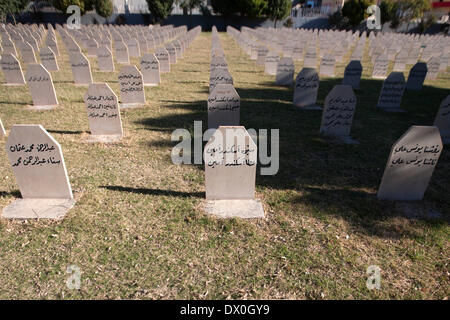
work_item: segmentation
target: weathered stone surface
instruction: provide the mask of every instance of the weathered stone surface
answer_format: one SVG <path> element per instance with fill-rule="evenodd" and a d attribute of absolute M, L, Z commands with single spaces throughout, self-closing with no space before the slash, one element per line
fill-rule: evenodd
<path fill-rule="evenodd" d="M 117 63 L 125 64 L 129 64 L 129 55 L 127 46 L 122 42 L 124 41 L 119 41 L 115 42 L 115 58 Z"/>
<path fill-rule="evenodd" d="M 377 195 L 378 199 L 409 201 L 418 200 L 422 200 L 443 147 L 438 128 L 433 126 L 412 126 L 408 130 L 393 146 L 389 157 Z"/>
<path fill-rule="evenodd" d="M 26 82 L 33 100 L 33 104 L 34 108 L 39 109 L 50 109 L 59 104 L 58 102 L 51 75 L 41 64 L 31 64 L 27 66 L 26 75 Z"/>
<path fill-rule="evenodd" d="M 275 81 L 277 85 L 288 86 L 292 86 L 295 69 L 294 63 L 292 59 L 293 58 L 284 57 L 278 62 L 277 66 L 276 75 L 276 81 Z"/>
<path fill-rule="evenodd" d="M 208 128 L 217 128 L 220 126 L 238 126 L 240 118 L 240 98 L 232 84 L 217 84 L 208 98 Z"/>
<path fill-rule="evenodd" d="M 254 199 L 255 189 L 257 151 L 257 146 L 243 126 L 221 126 L 216 130 L 204 149 L 205 168 L 206 200 Z"/>
<path fill-rule="evenodd" d="M 389 59 L 388 59 L 386 54 L 382 54 L 376 58 L 373 70 L 372 77 L 372 78 L 379 79 L 386 79 L 387 72 L 389 64 Z"/>
<path fill-rule="evenodd" d="M 325 99 L 320 130 L 320 133 L 327 136 L 334 136 L 343 137 L 350 136 L 351 128 L 356 106 L 356 97 L 350 85 L 336 85 L 328 94 Z"/>
<path fill-rule="evenodd" d="M 274 51 L 269 51 L 265 57 L 265 73 L 269 74 L 270 75 L 276 75 L 278 62 L 280 61 L 280 58 L 278 54 Z"/>
<path fill-rule="evenodd" d="M 347 85 L 351 85 L 353 89 L 359 89 L 359 86 L 363 68 L 362 67 L 361 62 L 358 60 L 352 60 L 346 67 L 345 69 L 344 76 L 342 83 L 342 84 Z"/>
<path fill-rule="evenodd" d="M 22 70 L 21 66 L 18 60 L 14 55 L 10 53 L 5 53 L 7 54 L 3 54 L 0 62 L 1 66 L 7 85 L 24 85 L 25 81 Z"/>
<path fill-rule="evenodd" d="M 303 68 L 299 73 L 296 78 L 294 91 L 293 104 L 298 107 L 310 109 L 322 109 L 316 105 L 319 86 L 319 76 L 314 68 Z"/>
<path fill-rule="evenodd" d="M 122 103 L 121 108 L 126 107 L 130 105 L 138 105 L 145 104 L 145 93 L 143 83 L 143 77 L 137 67 L 133 65 L 126 65 L 121 68 L 118 78 L 120 90 L 120 98 Z"/>
<path fill-rule="evenodd" d="M 35 53 L 33 48 L 29 43 L 24 41 L 20 41 L 19 43 L 19 47 L 21 55 L 23 62 L 27 64 L 30 63 L 34 64 L 37 63 L 36 56 L 35 58 Z"/>
<path fill-rule="evenodd" d="M 217 69 L 212 70 L 210 74 L 210 78 L 209 91 L 211 94 L 217 84 L 233 84 L 233 79 L 231 75 L 227 69 L 219 68 L 215 68 Z"/>
<path fill-rule="evenodd" d="M 160 72 L 163 73 L 170 72 L 170 67 L 169 54 L 165 48 L 161 47 L 155 50 L 155 55 L 159 62 L 160 66 Z"/>
<path fill-rule="evenodd" d="M 324 76 L 333 77 L 335 76 L 335 65 L 336 61 L 334 56 L 330 54 L 325 54 L 321 60 L 319 72 L 319 74 Z"/>
<path fill-rule="evenodd" d="M 89 60 L 81 53 L 75 52 L 70 55 L 70 57 L 72 72 L 75 84 L 80 85 L 88 85 L 93 82 L 92 77 L 90 65 Z"/>
<path fill-rule="evenodd" d="M 106 83 L 92 83 L 89 87 L 87 92 L 84 97 L 91 134 L 93 136 L 115 136 L 120 139 L 123 135 L 122 125 L 119 106 L 117 97 L 111 89 Z"/>
<path fill-rule="evenodd" d="M 44 47 L 40 50 L 39 54 L 42 65 L 49 71 L 58 71 L 59 69 L 57 62 L 56 57 L 54 53 L 50 47 Z"/>
<path fill-rule="evenodd" d="M 404 77 L 403 73 L 399 72 L 392 72 L 384 82 L 381 90 L 378 102 L 377 107 L 383 110 L 392 112 L 405 111 L 400 109 L 402 97 L 406 86 Z"/>
<path fill-rule="evenodd" d="M 140 65 L 143 77 L 144 85 L 147 86 L 154 86 L 159 85 L 161 81 L 160 76 L 160 67 L 159 62 L 155 55 L 152 53 L 147 53 L 149 54 L 144 54 L 141 60 Z"/>

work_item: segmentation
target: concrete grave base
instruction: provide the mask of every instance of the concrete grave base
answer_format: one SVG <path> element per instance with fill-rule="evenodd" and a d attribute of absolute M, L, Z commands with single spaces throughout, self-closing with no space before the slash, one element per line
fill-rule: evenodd
<path fill-rule="evenodd" d="M 222 218 L 228 218 L 237 217 L 245 219 L 254 218 L 264 218 L 264 210 L 261 201 L 258 199 L 237 199 L 235 200 L 210 200 L 206 201 L 204 208 L 207 214 L 213 215 Z"/>
<path fill-rule="evenodd" d="M 26 108 L 26 110 L 34 110 L 38 111 L 43 110 L 51 110 L 56 108 L 58 106 L 56 105 L 41 105 L 37 106 L 33 105 L 27 105 Z"/>
<path fill-rule="evenodd" d="M 310 106 L 303 107 L 297 106 L 300 110 L 322 110 L 322 107 L 321 107 L 317 105 L 312 105 Z"/>
<path fill-rule="evenodd" d="M 406 110 L 399 108 L 378 108 L 381 110 L 385 112 L 396 113 L 402 113 L 406 112 Z"/>
<path fill-rule="evenodd" d="M 119 104 L 120 109 L 128 109 L 139 108 L 144 106 L 144 104 L 140 103 L 132 103 L 128 104 Z"/>
<path fill-rule="evenodd" d="M 3 83 L 4 86 L 24 86 L 27 84 L 25 83 L 21 84 L 17 83 L 9 84 L 11 83 Z"/>
<path fill-rule="evenodd" d="M 73 199 L 18 199 L 3 209 L 2 217 L 10 219 L 62 219 L 68 211 L 74 206 L 76 201 Z"/>
<path fill-rule="evenodd" d="M 152 87 L 159 86 L 159 84 L 151 83 L 144 83 L 144 86 Z"/>
<path fill-rule="evenodd" d="M 90 135 L 86 140 L 86 142 L 91 143 L 116 143 L 121 141 L 122 137 L 121 135 Z"/>

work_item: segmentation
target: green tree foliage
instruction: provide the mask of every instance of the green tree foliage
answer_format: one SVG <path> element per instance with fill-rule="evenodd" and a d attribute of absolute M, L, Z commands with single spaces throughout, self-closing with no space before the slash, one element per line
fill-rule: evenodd
<path fill-rule="evenodd" d="M 253 17 L 261 17 L 265 15 L 267 11 L 267 7 L 268 1 L 266 0 L 211 0 L 211 4 L 214 12 L 221 15 L 226 16 L 238 15 L 242 16 Z"/>
<path fill-rule="evenodd" d="M 204 1 L 202 0 L 176 0 L 175 3 L 179 5 L 182 9 L 192 15 L 192 10 L 202 5 Z"/>
<path fill-rule="evenodd" d="M 350 0 L 346 2 L 345 3 L 342 9 L 342 15 L 348 19 L 349 23 L 352 27 L 355 27 L 359 25 L 367 16 L 366 11 L 368 7 L 372 4 L 371 1 L 367 0 Z"/>
<path fill-rule="evenodd" d="M 9 14 L 13 15 L 20 12 L 25 8 L 29 1 L 30 0 L 0 0 L 0 19 L 1 21 L 5 21 L 7 15 Z"/>
<path fill-rule="evenodd" d="M 174 0 L 146 0 L 148 5 L 149 10 L 152 15 L 154 22 L 158 22 L 162 20 L 167 18 L 170 14 L 171 13 Z"/>
<path fill-rule="evenodd" d="M 52 2 L 54 7 L 59 10 L 66 14 L 67 8 L 71 5 L 77 5 L 80 9 L 80 13 L 83 14 L 88 11 L 96 9 L 95 10 L 100 16 L 105 17 L 110 16 L 113 12 L 113 6 L 111 0 L 53 0 Z"/>
<path fill-rule="evenodd" d="M 288 16 L 290 12 L 292 2 L 288 0 L 268 0 L 267 14 L 270 19 L 274 20 L 274 26 L 275 28 L 277 20 L 281 20 Z"/>

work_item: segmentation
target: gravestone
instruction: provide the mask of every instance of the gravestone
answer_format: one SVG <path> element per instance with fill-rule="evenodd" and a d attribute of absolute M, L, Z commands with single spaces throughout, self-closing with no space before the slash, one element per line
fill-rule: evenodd
<path fill-rule="evenodd" d="M 50 47 L 44 47 L 40 50 L 39 54 L 42 65 L 49 71 L 58 71 L 59 69 L 55 55 L 51 49 Z"/>
<path fill-rule="evenodd" d="M 207 105 L 208 111 L 208 128 L 217 128 L 220 126 L 238 126 L 240 117 L 240 98 L 232 84 L 217 84 L 212 92 L 209 96 Z"/>
<path fill-rule="evenodd" d="M 425 79 L 427 74 L 427 64 L 423 62 L 417 62 L 411 69 L 408 78 L 406 86 L 406 90 L 421 90 Z"/>
<path fill-rule="evenodd" d="M 356 97 L 351 86 L 349 85 L 335 85 L 326 97 L 321 122 L 320 133 L 326 136 L 331 136 L 336 137 L 343 142 L 348 143 L 353 143 L 357 142 L 350 137 L 351 128 L 356 106 Z"/>
<path fill-rule="evenodd" d="M 115 58 L 117 63 L 125 64 L 129 64 L 129 55 L 127 46 L 122 42 L 124 41 L 116 41 L 115 44 Z"/>
<path fill-rule="evenodd" d="M 352 60 L 346 67 L 345 69 L 344 76 L 342 83 L 342 84 L 347 85 L 351 85 L 353 89 L 359 89 L 359 86 L 362 73 L 362 66 L 360 61 L 358 60 Z"/>
<path fill-rule="evenodd" d="M 19 47 L 21 55 L 21 57 L 24 63 L 28 64 L 29 63 L 37 63 L 36 57 L 35 56 L 35 52 L 33 48 L 28 42 L 20 41 L 19 43 Z"/>
<path fill-rule="evenodd" d="M 402 72 L 392 72 L 384 82 L 381 90 L 377 106 L 379 109 L 390 112 L 406 112 L 400 108 L 401 104 L 402 97 L 406 86 L 404 76 Z"/>
<path fill-rule="evenodd" d="M 169 63 L 171 64 L 175 64 L 177 61 L 176 53 L 176 49 L 174 45 L 171 43 L 169 43 L 165 45 L 165 49 L 166 49 L 169 55 Z"/>
<path fill-rule="evenodd" d="M 372 78 L 377 79 L 386 79 L 387 71 L 388 71 L 389 61 L 386 54 L 382 54 L 376 58 L 373 70 L 372 77 Z"/>
<path fill-rule="evenodd" d="M 2 40 L 3 55 L 4 54 L 12 54 L 15 56 L 17 56 L 17 51 L 13 41 L 8 37 L 4 37 L 3 35 Z"/>
<path fill-rule="evenodd" d="M 1 118 L 0 121 L 0 137 L 2 137 L 6 136 L 6 132 L 2 123 Z"/>
<path fill-rule="evenodd" d="M 143 77 L 144 86 L 155 86 L 159 85 L 161 81 L 160 78 L 160 69 L 159 62 L 155 55 L 152 53 L 148 53 L 143 56 L 140 63 L 142 73 Z"/>
<path fill-rule="evenodd" d="M 210 74 L 209 89 L 209 93 L 213 93 L 212 92 L 217 84 L 233 84 L 233 79 L 231 75 L 227 69 L 219 68 L 218 68 L 211 71 Z"/>
<path fill-rule="evenodd" d="M 145 104 L 145 93 L 143 83 L 143 77 L 137 67 L 133 65 L 126 65 L 121 68 L 118 78 L 119 83 L 120 91 L 121 108 L 130 108 L 139 106 Z"/>
<path fill-rule="evenodd" d="M 103 45 L 101 45 L 97 50 L 97 58 L 99 70 L 103 72 L 111 72 L 115 71 L 114 63 L 112 54 L 110 50 L 107 46 Z"/>
<path fill-rule="evenodd" d="M 442 102 L 440 106 L 440 108 L 437 114 L 435 119 L 434 126 L 438 127 L 442 140 L 445 144 L 450 144 L 450 95 L 448 95 Z"/>
<path fill-rule="evenodd" d="M 59 56 L 59 49 L 57 43 L 56 38 L 50 37 L 52 36 L 47 36 L 47 38 L 45 42 L 46 46 L 49 47 L 56 56 Z"/>
<path fill-rule="evenodd" d="M 214 133 L 204 148 L 205 170 L 206 200 L 205 211 L 209 214 L 215 215 L 224 218 L 236 217 L 245 218 L 264 218 L 264 211 L 261 202 L 255 199 L 255 187 L 257 156 L 257 146 L 243 126 L 220 126 Z"/>
<path fill-rule="evenodd" d="M 299 73 L 296 78 L 294 92 L 293 102 L 294 106 L 300 107 L 301 109 L 316 110 L 321 110 L 322 108 L 316 105 L 317 98 L 319 86 L 319 76 L 314 68 L 303 68 Z"/>
<path fill-rule="evenodd" d="M 91 135 L 87 142 L 115 142 L 120 141 L 123 135 L 122 125 L 119 106 L 117 97 L 111 89 L 106 83 L 94 83 L 89 86 L 87 93 L 84 96 Z"/>
<path fill-rule="evenodd" d="M 73 77 L 76 85 L 89 85 L 93 82 L 89 60 L 83 54 L 78 52 L 73 52 L 75 53 L 70 54 L 70 58 Z"/>
<path fill-rule="evenodd" d="M 324 76 L 333 77 L 335 76 L 335 58 L 333 55 L 329 54 L 325 54 L 322 59 L 320 65 L 319 74 Z"/>
<path fill-rule="evenodd" d="M 269 51 L 265 57 L 265 73 L 269 74 L 270 75 L 276 75 L 278 62 L 280 61 L 280 58 L 278 54 L 274 51 Z"/>
<path fill-rule="evenodd" d="M 438 73 L 439 73 L 440 61 L 439 57 L 432 57 L 427 63 L 428 73 L 427 71 L 426 78 L 428 80 L 433 80 L 437 79 Z"/>
<path fill-rule="evenodd" d="M 23 74 L 22 69 L 18 60 L 14 55 L 10 53 L 2 54 L 0 62 L 1 67 L 6 81 L 6 85 L 25 85 L 25 80 Z"/>
<path fill-rule="evenodd" d="M 317 58 L 316 47 L 314 46 L 312 47 L 308 47 L 306 52 L 305 54 L 303 67 L 312 68 L 316 68 L 317 66 Z"/>
<path fill-rule="evenodd" d="M 393 146 L 391 150 L 377 195 L 378 199 L 406 201 L 422 200 L 443 147 L 438 128 L 433 126 L 412 126 L 408 130 Z"/>
<path fill-rule="evenodd" d="M 276 75 L 276 79 L 275 81 L 277 85 L 286 86 L 292 86 L 295 69 L 294 63 L 292 59 L 293 58 L 286 57 L 282 57 L 284 58 L 281 58 L 277 65 Z"/>
<path fill-rule="evenodd" d="M 169 54 L 165 48 L 161 47 L 155 50 L 155 55 L 159 62 L 160 68 L 160 72 L 163 73 L 170 72 L 170 67 Z"/>
<path fill-rule="evenodd" d="M 408 51 L 406 50 L 402 50 L 396 55 L 393 69 L 394 70 L 392 71 L 401 72 L 405 71 L 406 65 L 408 58 Z"/>
<path fill-rule="evenodd" d="M 97 55 L 97 51 L 99 46 L 97 41 L 94 39 L 92 38 L 87 41 L 87 56 L 90 57 L 94 57 Z"/>
<path fill-rule="evenodd" d="M 38 110 L 47 110 L 52 109 L 58 105 L 58 103 L 51 75 L 41 64 L 31 64 L 27 66 L 26 75 L 26 82 L 33 100 L 33 106 L 29 109 Z"/>
<path fill-rule="evenodd" d="M 267 47 L 265 46 L 259 46 L 258 49 L 257 60 L 257 64 L 260 65 L 264 65 L 265 63 L 265 58 L 269 51 Z"/>
<path fill-rule="evenodd" d="M 75 204 L 61 148 L 57 141 L 40 125 L 14 125 L 11 129 L 6 145 L 6 151 L 22 196 L 22 199 L 17 200 L 3 209 L 3 218 L 33 219 L 42 218 L 55 219 L 62 218 Z"/>
<path fill-rule="evenodd" d="M 140 47 L 138 42 L 137 39 L 133 38 L 129 38 L 126 42 L 127 44 L 129 55 L 129 56 L 133 58 L 137 58 L 141 56 Z"/>
<path fill-rule="evenodd" d="M 220 56 L 214 56 L 211 58 L 210 67 L 210 71 L 211 71 L 217 68 L 223 68 L 228 69 L 228 65 L 224 57 Z"/>

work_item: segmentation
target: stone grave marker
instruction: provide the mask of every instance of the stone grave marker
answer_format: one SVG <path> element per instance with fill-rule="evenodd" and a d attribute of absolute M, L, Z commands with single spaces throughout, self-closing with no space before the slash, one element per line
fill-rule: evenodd
<path fill-rule="evenodd" d="M 17 53 L 16 48 L 13 41 L 8 37 L 3 36 L 2 38 L 2 42 L 3 54 L 12 54 L 17 57 Z"/>
<path fill-rule="evenodd" d="M 45 43 L 52 51 L 56 56 L 59 56 L 59 49 L 57 43 L 56 38 L 50 37 L 52 36 L 47 36 Z"/>
<path fill-rule="evenodd" d="M 6 85 L 25 85 L 25 79 L 23 75 L 22 69 L 18 60 L 14 55 L 10 53 L 5 53 L 7 54 L 2 54 L 0 62 L 1 67 L 6 81 Z"/>
<path fill-rule="evenodd" d="M 176 53 L 176 49 L 174 45 L 171 43 L 167 43 L 165 46 L 165 48 L 169 54 L 169 63 L 171 64 L 175 64 L 177 61 Z"/>
<path fill-rule="evenodd" d="M 376 58 L 375 63 L 373 69 L 372 78 L 379 79 L 386 79 L 389 63 L 389 59 L 388 59 L 386 54 L 382 54 Z"/>
<path fill-rule="evenodd" d="M 50 47 L 44 47 L 40 50 L 39 54 L 42 65 L 49 71 L 58 71 L 59 69 L 55 55 L 51 49 Z"/>
<path fill-rule="evenodd" d="M 260 65 L 265 65 L 265 58 L 269 51 L 267 47 L 265 46 L 259 46 L 258 49 L 257 60 L 257 64 Z"/>
<path fill-rule="evenodd" d="M 353 89 L 359 89 L 359 86 L 362 73 L 362 66 L 360 61 L 358 60 L 351 60 L 345 69 L 344 76 L 342 83 L 342 84 L 347 85 L 351 85 Z"/>
<path fill-rule="evenodd" d="M 300 107 L 301 109 L 316 110 L 321 110 L 322 108 L 316 105 L 317 98 L 319 86 L 319 76 L 314 68 L 303 68 L 299 73 L 296 78 L 294 92 L 293 102 L 294 106 Z"/>
<path fill-rule="evenodd" d="M 210 72 L 209 91 L 211 94 L 217 84 L 233 84 L 233 79 L 231 75 L 228 70 L 229 69 L 220 68 L 216 68 Z"/>
<path fill-rule="evenodd" d="M 87 41 L 87 56 L 90 57 L 94 57 L 97 55 L 97 51 L 99 46 L 97 41 L 95 39 L 91 38 Z"/>
<path fill-rule="evenodd" d="M 127 46 L 122 42 L 124 41 L 119 41 L 115 42 L 115 56 L 117 63 L 125 64 L 129 64 L 129 55 Z"/>
<path fill-rule="evenodd" d="M 334 77 L 335 75 L 335 65 L 336 61 L 334 56 L 331 54 L 325 54 L 321 60 L 319 72 L 319 74 L 325 76 L 330 77 Z"/>
<path fill-rule="evenodd" d="M 70 55 L 71 67 L 74 80 L 76 85 L 89 85 L 93 82 L 89 60 L 85 57 L 83 53 L 75 52 Z"/>
<path fill-rule="evenodd" d="M 442 102 L 440 106 L 440 108 L 437 114 L 435 119 L 434 126 L 438 127 L 442 140 L 444 144 L 450 144 L 450 95 L 448 95 Z"/>
<path fill-rule="evenodd" d="M 121 108 L 129 108 L 136 107 L 142 105 L 146 103 L 145 97 L 145 93 L 143 83 L 143 77 L 141 73 L 136 66 L 132 65 L 126 65 L 121 68 L 118 78 L 120 90 Z"/>
<path fill-rule="evenodd" d="M 443 147 L 438 127 L 432 126 L 412 126 L 408 130 L 393 146 L 390 153 L 377 195 L 379 199 L 389 200 L 408 201 L 422 200 Z"/>
<path fill-rule="evenodd" d="M 292 86 L 295 69 L 294 63 L 292 59 L 293 58 L 286 57 L 282 57 L 284 58 L 281 58 L 277 65 L 276 76 L 276 81 L 275 81 L 277 85 L 288 86 Z"/>
<path fill-rule="evenodd" d="M 264 218 L 264 212 L 261 201 L 255 199 L 255 186 L 257 159 L 257 147 L 244 127 L 240 126 L 220 126 L 214 133 L 204 148 L 205 170 L 206 198 L 205 211 L 209 214 L 215 215 L 222 218 L 238 217 L 243 218 Z"/>
<path fill-rule="evenodd" d="M 155 55 L 152 53 L 147 53 L 149 54 L 144 54 L 141 60 L 140 64 L 143 77 L 144 86 L 155 86 L 159 85 L 161 81 L 160 76 L 160 69 L 159 62 Z"/>
<path fill-rule="evenodd" d="M 117 97 L 111 89 L 106 83 L 92 83 L 89 87 L 87 92 L 84 97 L 85 105 L 86 103 L 87 113 L 91 135 L 87 142 L 117 142 L 121 140 L 123 136 L 123 132 L 119 106 Z"/>
<path fill-rule="evenodd" d="M 115 68 L 112 54 L 110 50 L 107 46 L 103 45 L 101 45 L 97 50 L 97 58 L 99 70 L 103 72 L 111 72 L 115 71 Z"/>
<path fill-rule="evenodd" d="M 133 58 L 137 58 L 141 56 L 140 48 L 139 43 L 136 38 L 130 38 L 126 40 L 127 45 L 129 54 L 129 56 Z"/>
<path fill-rule="evenodd" d="M 6 151 L 22 196 L 22 199 L 17 200 L 3 209 L 2 217 L 6 218 L 29 219 L 39 219 L 43 218 L 54 219 L 62 218 L 75 204 L 61 148 L 57 141 L 40 125 L 14 125 L 11 129 L 6 145 Z"/>
<path fill-rule="evenodd" d="M 278 54 L 274 51 L 269 51 L 265 57 L 265 73 L 269 74 L 270 75 L 276 75 L 278 62 L 280 61 L 280 58 Z"/>
<path fill-rule="evenodd" d="M 439 72 L 440 62 L 440 58 L 438 57 L 432 57 L 427 63 L 428 73 L 427 71 L 426 78 L 428 80 L 436 80 Z"/>
<path fill-rule="evenodd" d="M 34 64 L 37 63 L 33 47 L 27 42 L 21 41 L 19 43 L 19 47 L 21 55 L 21 57 L 24 63 L 30 63 Z"/>
<path fill-rule="evenodd" d="M 160 66 L 160 72 L 163 73 L 170 72 L 170 67 L 169 54 L 165 48 L 164 47 L 160 47 L 155 50 L 155 55 L 159 62 Z"/>
<path fill-rule="evenodd" d="M 31 64 L 27 67 L 26 74 L 26 82 L 33 100 L 33 106 L 29 109 L 40 110 L 45 110 L 52 109 L 58 105 L 58 103 L 51 75 L 41 64 Z"/>
<path fill-rule="evenodd" d="M 402 97 L 406 86 L 404 76 L 402 72 L 392 72 L 384 82 L 381 90 L 377 106 L 379 109 L 390 112 L 406 112 L 400 108 L 401 104 Z"/>
<path fill-rule="evenodd" d="M 317 53 L 315 45 L 310 47 L 308 47 L 306 52 L 305 54 L 303 67 L 312 68 L 316 68 L 317 66 Z"/>
<path fill-rule="evenodd" d="M 208 128 L 217 128 L 220 126 L 238 126 L 240 118 L 240 98 L 232 84 L 217 84 L 209 96 L 207 105 L 208 111 Z"/>
<path fill-rule="evenodd" d="M 427 64 L 423 62 L 417 62 L 411 69 L 408 77 L 406 86 L 406 90 L 421 90 L 428 71 L 427 66 Z"/>
<path fill-rule="evenodd" d="M 345 143 L 353 143 L 357 142 L 350 137 L 351 128 L 356 106 L 356 97 L 351 86 L 349 85 L 336 85 L 328 94 L 325 99 L 324 109 L 323 110 L 320 131 L 320 133 L 326 136 L 330 136 L 335 137 Z"/>
<path fill-rule="evenodd" d="M 406 65 L 408 58 L 408 54 L 409 54 L 407 50 L 401 50 L 396 56 L 393 68 L 393 72 L 394 71 L 402 72 L 405 71 Z"/>

